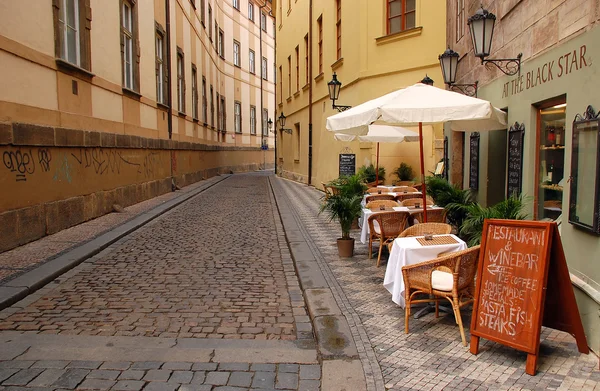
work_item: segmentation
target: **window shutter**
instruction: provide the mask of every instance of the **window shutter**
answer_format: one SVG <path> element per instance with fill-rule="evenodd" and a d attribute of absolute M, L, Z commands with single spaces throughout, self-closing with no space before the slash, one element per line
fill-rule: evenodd
<path fill-rule="evenodd" d="M 134 76 L 134 90 L 140 92 L 140 63 L 141 55 L 140 42 L 138 38 L 137 19 L 137 15 L 134 22 L 137 25 L 134 27 L 135 35 L 134 37 L 135 47 L 136 62 L 133 68 Z"/>
<path fill-rule="evenodd" d="M 80 53 L 81 67 L 90 71 L 92 70 L 91 55 L 91 33 L 92 11 L 90 3 L 90 0 L 80 0 L 79 14 L 80 26 Z"/>
<path fill-rule="evenodd" d="M 60 14 L 60 0 L 52 0 L 52 6 L 54 26 L 55 55 L 56 59 L 61 57 L 61 50 L 63 42 L 64 37 L 63 36 L 63 29 L 60 28 L 59 16 Z"/>

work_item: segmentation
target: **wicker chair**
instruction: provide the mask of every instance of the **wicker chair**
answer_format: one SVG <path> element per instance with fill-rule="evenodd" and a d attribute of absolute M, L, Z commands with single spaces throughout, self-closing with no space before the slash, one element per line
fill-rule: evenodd
<path fill-rule="evenodd" d="M 366 196 L 365 203 L 367 203 L 367 204 L 372 201 L 379 200 L 390 200 L 395 201 L 395 197 L 393 195 L 387 194 L 372 194 L 374 195 L 370 195 Z"/>
<path fill-rule="evenodd" d="M 418 198 L 414 198 L 406 199 L 401 202 L 402 206 L 408 207 L 412 207 L 416 204 L 418 204 L 422 207 L 423 202 L 422 201 L 422 197 Z M 427 201 L 427 205 L 433 205 L 433 199 L 430 198 L 432 197 L 427 196 L 426 201 Z"/>
<path fill-rule="evenodd" d="M 322 182 L 322 184 L 325 194 L 325 200 L 326 200 L 333 195 L 331 188 L 331 187 L 326 184 Z"/>
<path fill-rule="evenodd" d="M 443 223 L 432 223 L 428 222 L 414 225 L 408 228 L 399 234 L 398 237 L 405 237 L 422 236 L 428 233 L 435 235 L 439 235 L 450 234 L 452 229 L 451 225 Z"/>
<path fill-rule="evenodd" d="M 368 188 L 366 192 L 370 194 L 377 194 L 381 193 L 382 194 L 387 193 L 389 192 L 388 188 L 382 188 L 374 187 L 372 188 Z"/>
<path fill-rule="evenodd" d="M 412 181 L 400 181 L 396 183 L 396 186 L 402 186 L 400 187 L 406 186 L 410 187 L 414 185 L 414 182 Z"/>
<path fill-rule="evenodd" d="M 368 209 L 379 209 L 379 207 L 383 205 L 387 208 L 391 208 L 400 206 L 399 202 L 388 200 L 375 200 L 377 201 L 372 201 L 367 204 L 366 207 Z"/>
<path fill-rule="evenodd" d="M 385 212 L 372 214 L 368 219 L 369 228 L 370 232 L 369 237 L 369 260 L 372 256 L 372 249 L 373 239 L 379 239 L 379 249 L 377 263 L 378 268 L 380 265 L 381 254 L 383 246 L 389 242 L 391 243 L 404 229 L 407 223 L 409 216 L 408 212 L 391 211 L 389 212 Z"/>
<path fill-rule="evenodd" d="M 446 209 L 427 209 L 427 223 L 446 223 L 446 219 L 447 211 Z M 422 222 L 424 221 L 423 216 L 423 212 L 419 212 L 412 215 L 413 219 Z"/>
<path fill-rule="evenodd" d="M 422 195 L 417 193 L 409 193 L 411 192 L 407 193 L 397 194 L 394 199 L 400 202 L 401 202 L 408 199 L 413 199 L 415 198 L 422 199 Z"/>
<path fill-rule="evenodd" d="M 368 182 L 367 185 L 368 188 L 377 187 L 379 185 L 383 185 L 384 181 L 380 179 L 379 181 Z"/>
<path fill-rule="evenodd" d="M 396 186 L 398 187 L 394 187 L 390 190 L 393 192 L 401 192 L 408 191 L 407 189 L 411 188 L 411 186 Z"/>
<path fill-rule="evenodd" d="M 480 247 L 476 246 L 466 250 L 450 253 L 432 260 L 402 267 L 403 278 L 405 285 L 405 300 L 406 304 L 405 315 L 405 333 L 409 333 L 409 320 L 412 304 L 435 301 L 436 308 L 435 315 L 439 316 L 439 301 L 446 299 L 451 303 L 456 321 L 459 327 L 463 345 L 467 346 L 460 310 L 464 306 L 474 302 L 474 283 L 479 255 Z M 427 294 L 428 298 L 415 298 L 420 294 Z"/>

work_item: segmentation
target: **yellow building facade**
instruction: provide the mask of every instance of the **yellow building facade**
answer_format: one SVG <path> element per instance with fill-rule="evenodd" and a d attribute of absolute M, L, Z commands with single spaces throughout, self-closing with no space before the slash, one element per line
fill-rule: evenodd
<path fill-rule="evenodd" d="M 334 134 L 325 129 L 326 118 L 339 112 L 332 107 L 327 85 L 335 71 L 342 85 L 338 105 L 356 105 L 398 89 L 412 85 L 420 81 L 427 75 L 434 80 L 436 86 L 443 88 L 438 56 L 445 48 L 446 9 L 444 1 L 432 0 L 366 1 L 344 0 L 322 2 L 311 0 L 275 0 L 273 4 L 276 19 L 277 39 L 276 48 L 277 84 L 276 88 L 277 118 L 283 113 L 286 118 L 285 132 L 276 121 L 277 145 L 277 172 L 281 176 L 320 187 L 321 183 L 339 177 L 339 153 L 355 154 L 356 168 L 376 162 L 376 143 L 335 141 Z M 417 175 L 420 166 L 418 143 L 385 144 L 380 143 L 379 165 L 386 168 L 386 183 L 396 179 L 391 172 L 403 162 L 410 164 Z M 443 129 L 426 125 L 424 129 L 424 152 L 426 173 L 435 169 L 437 162 L 443 157 Z"/>
<path fill-rule="evenodd" d="M 24 0 L 0 2 L 0 153 L 3 157 L 0 173 L 0 224 L 2 228 L 0 251 L 5 250 L 112 211 L 114 204 L 128 206 L 198 180 L 222 173 L 272 168 L 274 139 L 267 122 L 275 113 L 274 63 L 275 59 L 274 22 L 269 1 L 260 0 Z"/>

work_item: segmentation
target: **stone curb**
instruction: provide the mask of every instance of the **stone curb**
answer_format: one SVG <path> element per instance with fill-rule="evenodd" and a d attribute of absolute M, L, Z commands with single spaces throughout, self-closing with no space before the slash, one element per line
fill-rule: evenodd
<path fill-rule="evenodd" d="M 195 189 L 180 195 L 158 206 L 146 211 L 106 232 L 72 249 L 8 282 L 0 287 L 0 310 L 8 307 L 34 292 L 64 273 L 78 265 L 87 259 L 95 255 L 113 243 L 177 206 L 213 186 L 228 178 L 231 175 L 222 175 L 205 180 Z"/>
<path fill-rule="evenodd" d="M 338 359 L 348 360 L 358 358 L 358 352 L 347 321 L 343 315 L 332 294 L 329 286 L 305 238 L 302 234 L 290 206 L 289 201 L 276 181 L 271 179 L 271 187 L 276 199 L 281 221 L 287 238 L 288 244 L 308 307 L 310 318 L 313 324 L 321 358 L 325 360 Z"/>

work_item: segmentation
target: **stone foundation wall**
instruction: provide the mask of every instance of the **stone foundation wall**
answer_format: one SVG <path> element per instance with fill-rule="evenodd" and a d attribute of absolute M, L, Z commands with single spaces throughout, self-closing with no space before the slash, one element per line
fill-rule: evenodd
<path fill-rule="evenodd" d="M 273 151 L 262 151 L 258 148 L 215 145 L 146 138 L 136 136 L 40 126 L 20 123 L 0 124 L 0 153 L 2 160 L 0 167 L 0 252 L 7 250 L 111 212 L 115 203 L 125 207 L 172 191 L 172 184 L 182 187 L 219 174 L 249 171 L 273 167 Z"/>

